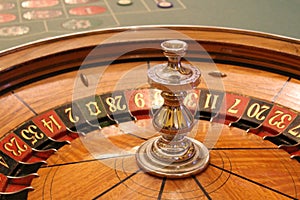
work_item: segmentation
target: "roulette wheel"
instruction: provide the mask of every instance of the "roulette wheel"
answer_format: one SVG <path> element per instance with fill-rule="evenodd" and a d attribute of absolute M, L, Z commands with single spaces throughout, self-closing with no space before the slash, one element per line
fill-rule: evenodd
<path fill-rule="evenodd" d="M 199 199 L 297 199 L 300 195 L 300 148 L 300 106 L 299 102 L 300 76 L 300 41 L 262 33 L 221 28 L 180 26 L 162 27 L 151 26 L 101 30 L 69 35 L 49 40 L 44 40 L 4 52 L 1 56 L 0 86 L 1 96 L 0 102 L 1 108 L 0 145 L 1 199 Z M 205 169 L 199 173 L 176 179 L 166 176 L 157 176 L 149 174 L 137 164 L 136 152 L 143 143 L 158 135 L 151 122 L 156 111 L 163 103 L 159 90 L 147 83 L 147 70 L 167 61 L 160 48 L 160 43 L 172 39 L 184 40 L 190 46 L 182 62 L 198 67 L 201 72 L 200 85 L 188 91 L 183 103 L 194 113 L 195 125 L 188 135 L 196 140 L 201 141 L 209 149 L 210 160 Z"/>

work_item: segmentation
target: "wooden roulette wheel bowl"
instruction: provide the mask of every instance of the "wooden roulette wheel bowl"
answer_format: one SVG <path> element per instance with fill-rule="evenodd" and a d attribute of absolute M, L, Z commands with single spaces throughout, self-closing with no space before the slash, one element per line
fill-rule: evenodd
<path fill-rule="evenodd" d="M 300 44 L 299 40 L 262 33 L 211 27 L 198 27 L 175 26 L 171 27 L 135 27 L 96 31 L 62 37 L 30 44 L 1 53 L 0 89 L 1 93 L 1 133 L 1 199 L 64 199 L 68 198 L 97 199 L 298 199 L 300 194 L 300 170 L 299 166 L 300 116 L 299 92 L 300 86 Z M 197 123 L 190 136 L 202 142 L 209 147 L 211 158 L 207 168 L 203 173 L 182 179 L 173 179 L 156 177 L 142 171 L 136 164 L 134 155 L 137 149 L 142 143 L 156 135 L 151 125 L 152 108 L 162 104 L 157 92 L 147 84 L 146 71 L 154 65 L 166 61 L 158 45 L 163 41 L 174 38 L 185 40 L 191 44 L 185 61 L 197 65 L 202 73 L 200 86 L 190 92 L 185 102 L 196 114 Z M 204 47 L 199 49 L 197 45 Z"/>

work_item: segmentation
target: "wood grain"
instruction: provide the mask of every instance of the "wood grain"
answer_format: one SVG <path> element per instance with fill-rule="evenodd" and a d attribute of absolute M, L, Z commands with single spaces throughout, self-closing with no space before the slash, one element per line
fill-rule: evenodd
<path fill-rule="evenodd" d="M 152 27 L 147 29 L 131 30 L 124 34 L 120 34 L 124 29 L 91 32 L 79 35 L 72 35 L 50 41 L 44 41 L 3 53 L 0 58 L 1 63 L 0 76 L 0 91 L 2 95 L 0 99 L 0 137 L 34 116 L 82 97 L 122 90 L 148 87 L 146 73 L 147 68 L 162 62 L 163 58 L 160 50 L 156 49 L 160 41 L 174 37 L 197 41 L 197 44 L 201 44 L 215 61 L 213 68 L 207 60 L 208 56 L 192 44 L 187 60 L 200 67 L 202 75 L 200 88 L 219 89 L 261 99 L 268 102 L 277 103 L 299 112 L 299 81 L 300 41 L 254 32 L 203 27 L 172 27 L 156 30 Z M 28 194 L 28 199 L 199 199 L 298 199 L 300 194 L 300 170 L 298 161 L 289 158 L 289 154 L 275 145 L 256 135 L 237 128 L 206 121 L 200 121 L 189 135 L 209 146 L 211 158 L 208 168 L 202 173 L 194 177 L 177 180 L 158 178 L 141 171 L 136 164 L 134 152 L 147 139 L 157 135 L 153 128 L 148 128 L 151 120 L 141 120 L 137 122 L 126 123 L 97 130 L 75 139 L 72 143 L 61 148 L 47 160 L 47 165 L 42 166 L 38 171 L 40 177 L 33 180 L 31 185 L 36 189 Z M 218 78 L 208 75 L 214 69 L 226 74 L 225 78 Z M 119 55 L 125 47 L 138 49 Z M 78 78 L 81 73 L 89 80 L 85 84 Z M 93 48 L 102 43 L 105 51 Z M 111 63 L 111 59 L 117 57 L 116 63 Z M 149 44 L 152 48 L 142 48 Z M 85 60 L 88 54 L 90 59 Z"/>
<path fill-rule="evenodd" d="M 3 52 L 0 58 L 2 65 L 0 69 L 0 81 L 1 90 L 8 90 L 10 87 L 17 86 L 23 82 L 31 80 L 37 77 L 44 76 L 58 71 L 80 67 L 82 62 L 91 63 L 100 62 L 104 62 L 117 59 L 121 60 L 142 58 L 161 57 L 160 47 L 159 45 L 161 41 L 169 39 L 182 39 L 192 41 L 188 57 L 199 58 L 205 58 L 210 57 L 216 60 L 230 62 L 236 62 L 259 66 L 291 75 L 299 76 L 299 57 L 300 41 L 296 40 L 253 32 L 225 29 L 201 27 L 154 27 L 142 28 L 134 29 L 119 29 L 94 32 L 72 35 L 54 40 L 50 42 L 46 40 L 6 52 Z M 10 81 L 10 85 L 3 84 Z M 203 48 L 199 49 L 199 43 Z M 204 53 L 208 51 L 209 55 Z M 85 59 L 88 55 L 89 59 Z"/>
<path fill-rule="evenodd" d="M 300 97 L 300 92 L 299 94 L 300 88 L 300 80 L 295 79 L 291 79 L 291 80 L 287 82 L 285 86 L 283 87 L 282 91 L 278 94 L 278 98 L 276 100 L 277 103 L 284 105 L 289 105 L 289 107 L 297 111 L 299 111 L 300 109 L 300 105 L 298 100 Z"/>
<path fill-rule="evenodd" d="M 157 178 L 139 170 L 136 164 L 134 155 L 122 156 L 121 155 L 103 160 L 96 160 L 91 154 L 96 152 L 90 152 L 90 157 L 88 152 L 80 139 L 73 142 L 74 146 L 67 146 L 58 151 L 56 156 L 52 157 L 48 160 L 48 166 L 39 170 L 40 178 L 33 180 L 32 186 L 37 189 L 29 194 L 29 199 L 35 199 L 41 196 L 46 199 L 77 198 L 89 199 L 97 197 L 100 199 L 156 199 L 161 195 L 161 199 L 205 199 L 209 196 L 214 199 L 225 198 L 244 198 L 255 199 L 263 197 L 271 199 L 287 199 L 298 195 L 300 188 L 300 170 L 296 161 L 288 158 L 287 153 L 280 149 L 278 149 L 272 144 L 267 141 L 263 141 L 257 136 L 245 133 L 245 131 L 235 128 L 230 130 L 225 128 L 222 132 L 218 142 L 210 152 L 211 158 L 209 167 L 202 173 L 193 178 L 189 178 L 176 180 Z M 114 134 L 106 135 L 109 140 L 115 145 L 125 150 L 133 148 L 132 144 L 139 146 L 142 141 L 138 142 L 137 138 L 124 134 L 119 128 L 118 135 L 114 130 Z M 197 132 L 196 139 L 203 138 L 203 129 L 199 128 Z M 209 126 L 209 122 L 200 122 L 203 127 Z M 125 138 L 126 140 L 119 140 L 115 138 Z M 98 134 L 100 133 L 94 132 L 88 134 Z M 164 183 L 163 191 L 161 187 Z M 200 188 L 204 188 L 205 192 Z"/>
<path fill-rule="evenodd" d="M 22 102 L 13 94 L 11 93 L 0 97 L 0 119 L 1 123 L 0 130 L 0 137 L 2 137 L 7 133 L 13 129 L 13 127 L 16 127 L 20 125 L 20 124 L 34 116 L 34 113 Z"/>
<path fill-rule="evenodd" d="M 99 66 L 98 68 L 84 69 L 77 71 L 62 74 L 57 76 L 44 79 L 16 90 L 15 93 L 22 99 L 30 105 L 32 109 L 39 113 L 44 112 L 56 106 L 62 105 L 78 99 L 97 94 L 101 94 L 117 90 L 132 89 L 134 85 L 139 85 L 140 82 L 146 84 L 146 74 L 137 77 L 134 73 L 134 68 L 139 67 L 143 68 L 146 73 L 146 69 L 145 62 L 138 62 L 136 63 L 117 64 L 110 66 Z M 83 85 L 80 78 L 80 74 L 85 74 L 89 82 L 89 86 L 87 87 Z M 130 77 L 121 78 L 127 74 L 130 74 Z M 133 72 L 129 73 L 131 69 Z"/>

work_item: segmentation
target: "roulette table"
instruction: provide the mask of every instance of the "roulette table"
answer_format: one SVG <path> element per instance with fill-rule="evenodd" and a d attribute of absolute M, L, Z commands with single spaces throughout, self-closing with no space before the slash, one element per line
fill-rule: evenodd
<path fill-rule="evenodd" d="M 2 46 L 0 74 L 0 124 L 0 177 L 1 199 L 220 199 L 300 199 L 300 106 L 299 102 L 300 76 L 300 41 L 291 37 L 297 37 L 297 29 L 291 30 L 290 35 L 284 36 L 253 31 L 193 25 L 151 25 L 147 26 L 118 27 L 75 32 L 54 29 L 31 34 L 33 29 L 22 28 L 23 32 L 29 30 L 28 34 L 3 36 L 3 41 L 11 41 Z M 196 124 L 188 136 L 203 143 L 209 150 L 210 160 L 206 169 L 200 173 L 177 179 L 150 175 L 137 165 L 136 156 L 137 149 L 145 142 L 158 135 L 152 124 L 154 113 L 163 103 L 159 90 L 151 86 L 148 82 L 147 73 L 150 68 L 167 61 L 160 48 L 161 42 L 172 39 L 187 41 L 189 48 L 182 62 L 198 67 L 201 72 L 201 80 L 199 85 L 188 93 L 183 103 L 193 112 Z M 29 1 L 22 6 L 18 5 L 12 6 L 10 1 L 5 1 L 8 10 L 23 14 L 23 18 L 19 16 L 19 26 L 43 27 L 38 25 L 32 25 L 29 16 L 43 16 L 47 19 L 34 19 L 34 23 L 41 24 L 45 27 L 52 23 L 54 27 L 63 21 L 71 20 L 72 13 L 77 13 L 76 20 L 87 18 L 91 21 L 106 10 L 110 11 L 108 18 L 118 19 L 113 11 L 126 8 L 100 0 L 101 6 L 98 1 L 81 1 L 83 9 L 75 9 L 74 1 L 58 2 L 46 1 L 57 10 L 53 15 L 58 18 L 47 18 L 51 12 L 43 7 L 43 12 L 36 14 L 32 8 L 33 3 Z M 181 7 L 183 12 L 189 1 L 173 1 L 173 7 L 163 11 L 154 4 L 153 8 L 158 9 L 157 14 Z M 4 25 L 7 34 L 7 27 L 16 27 L 16 18 L 3 14 L 1 20 L 12 19 Z M 134 1 L 127 9 L 132 9 L 138 2 L 144 5 L 149 1 Z M 70 27 L 78 27 L 73 20 Z M 42 1 L 35 8 L 44 5 Z M 63 13 L 57 12 L 63 7 Z M 93 16 L 86 13 L 98 13 Z"/>

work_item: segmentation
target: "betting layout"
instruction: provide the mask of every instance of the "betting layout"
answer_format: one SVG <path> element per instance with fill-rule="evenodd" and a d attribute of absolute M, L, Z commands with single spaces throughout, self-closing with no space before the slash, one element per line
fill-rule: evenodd
<path fill-rule="evenodd" d="M 33 41 L 37 38 L 42 39 L 39 35 L 45 35 L 45 37 L 54 36 L 75 32 L 100 28 L 115 27 L 122 26 L 120 19 L 124 16 L 132 14 L 147 13 L 165 11 L 171 11 L 185 9 L 184 4 L 179 0 L 152 0 L 118 0 L 113 1 L 99 0 L 66 0 L 62 1 L 56 0 L 35 0 L 11 1 L 0 1 L 0 40 L 7 41 L 8 38 L 12 44 L 6 44 L 11 46 L 2 45 L 2 48 L 13 47 L 13 45 L 19 45 L 24 43 Z M 14 44 L 14 39 L 22 36 L 24 36 L 22 42 L 18 44 Z"/>
<path fill-rule="evenodd" d="M 1 190 L 1 194 L 10 199 L 26 197 L 28 192 L 33 189 L 30 184 L 33 179 L 38 176 L 35 172 L 46 162 L 44 161 L 60 148 L 66 144 L 79 137 L 80 134 L 87 134 L 94 130 L 126 122 L 151 118 L 151 109 L 154 107 L 159 107 L 162 102 L 159 95 L 160 91 L 156 89 L 146 89 L 139 89 L 119 91 L 86 97 L 58 107 L 41 114 L 25 122 L 7 134 L 0 140 L 1 148 L 0 154 Z M 300 162 L 300 153 L 299 149 L 300 135 L 300 114 L 296 111 L 290 109 L 283 106 L 255 98 L 234 93 L 198 88 L 188 93 L 184 102 L 189 109 L 196 111 L 195 118 L 228 125 L 238 127 L 254 134 L 261 136 L 288 151 L 292 157 Z"/>

